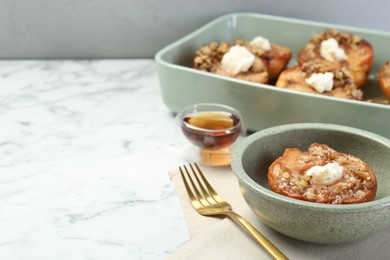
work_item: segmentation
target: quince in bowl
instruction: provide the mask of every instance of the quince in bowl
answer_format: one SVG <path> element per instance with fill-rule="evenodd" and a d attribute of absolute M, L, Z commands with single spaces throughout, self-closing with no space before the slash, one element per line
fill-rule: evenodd
<path fill-rule="evenodd" d="M 311 123 L 304 123 L 300 124 L 290 124 L 273 127 L 254 133 L 242 141 L 233 154 L 232 168 L 238 180 L 243 197 L 249 206 L 260 219 L 271 228 L 290 237 L 309 242 L 327 244 L 350 242 L 362 239 L 390 226 L 390 159 L 390 140 L 373 133 L 355 128 L 333 124 Z M 367 164 L 375 174 L 377 183 L 376 195 L 373 200 L 361 203 L 347 204 L 328 204 L 302 200 L 282 195 L 271 190 L 268 180 L 268 173 L 270 165 L 281 156 L 286 148 L 297 148 L 305 151 L 314 143 L 325 144 L 337 151 L 359 158 Z"/>

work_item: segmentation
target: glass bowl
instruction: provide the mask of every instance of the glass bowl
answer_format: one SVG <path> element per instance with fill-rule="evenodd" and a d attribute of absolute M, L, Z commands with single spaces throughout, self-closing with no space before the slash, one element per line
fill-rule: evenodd
<path fill-rule="evenodd" d="M 212 166 L 219 166 L 230 165 L 232 151 L 242 138 L 246 136 L 246 128 L 241 115 L 237 109 L 221 104 L 205 103 L 188 106 L 176 115 L 175 122 L 176 138 L 180 148 L 189 162 L 197 162 L 200 164 Z"/>

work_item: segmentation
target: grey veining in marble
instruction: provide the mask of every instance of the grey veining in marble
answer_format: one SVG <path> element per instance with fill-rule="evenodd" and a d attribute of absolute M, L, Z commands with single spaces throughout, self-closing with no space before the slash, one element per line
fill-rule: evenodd
<path fill-rule="evenodd" d="M 177 167 L 182 160 L 172 134 L 173 116 L 163 104 L 160 96 L 155 64 L 152 60 L 107 60 L 103 61 L 0 61 L 0 259 L 161 259 L 189 239 L 176 194 L 167 174 L 168 170 Z"/>

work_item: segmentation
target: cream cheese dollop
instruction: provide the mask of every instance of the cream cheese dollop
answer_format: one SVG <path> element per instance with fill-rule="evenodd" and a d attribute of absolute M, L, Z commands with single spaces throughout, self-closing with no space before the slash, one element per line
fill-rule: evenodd
<path fill-rule="evenodd" d="M 334 38 L 329 38 L 329 39 L 322 41 L 320 47 L 320 55 L 325 59 L 329 61 L 342 61 L 347 59 L 348 58 L 344 50 L 345 49 L 340 48 L 338 43 L 336 39 Z"/>
<path fill-rule="evenodd" d="M 327 72 L 323 73 L 314 73 L 308 78 L 304 81 L 311 87 L 314 88 L 317 92 L 322 93 L 326 91 L 331 91 L 333 88 L 334 83 L 333 78 L 334 78 L 334 74 L 330 72 Z"/>
<path fill-rule="evenodd" d="M 333 184 L 342 179 L 344 170 L 344 168 L 336 162 L 332 162 L 327 164 L 323 166 L 314 166 L 307 170 L 305 173 L 306 176 L 310 176 L 312 177 L 310 181 L 314 184 L 325 185 L 329 185 Z"/>
<path fill-rule="evenodd" d="M 221 61 L 222 67 L 222 69 L 235 76 L 236 75 L 241 72 L 247 72 L 254 63 L 255 59 L 255 55 L 250 52 L 247 48 L 238 45 L 234 45 L 236 46 L 231 47 L 227 53 L 225 53 Z"/>
<path fill-rule="evenodd" d="M 257 36 L 249 43 L 251 47 L 260 48 L 266 51 L 272 50 L 271 49 L 271 44 L 269 40 L 261 36 Z"/>

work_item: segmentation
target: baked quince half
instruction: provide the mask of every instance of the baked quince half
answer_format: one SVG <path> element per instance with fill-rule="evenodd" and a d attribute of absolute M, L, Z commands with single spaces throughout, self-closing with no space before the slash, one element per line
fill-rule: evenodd
<path fill-rule="evenodd" d="M 264 44 L 258 44 L 265 39 L 261 37 L 256 37 L 251 41 L 247 41 L 239 39 L 234 42 L 238 45 L 244 46 L 261 59 L 266 66 L 270 81 L 276 80 L 281 72 L 286 68 L 288 63 L 290 60 L 292 55 L 292 51 L 287 47 L 279 45 L 272 43 L 269 44 L 269 47 L 265 47 Z"/>
<path fill-rule="evenodd" d="M 266 65 L 260 58 L 250 52 L 247 48 L 240 46 L 231 46 L 226 40 L 221 42 L 213 42 L 210 44 L 204 46 L 197 50 L 193 63 L 194 68 L 197 69 L 225 76 L 253 82 L 267 84 L 269 80 L 269 78 Z"/>
<path fill-rule="evenodd" d="M 363 100 L 363 93 L 355 84 L 352 79 L 351 72 L 349 68 L 345 66 L 340 68 L 336 68 L 333 66 L 328 66 L 323 63 L 306 62 L 306 63 L 292 67 L 283 71 L 280 75 L 275 85 L 276 87 L 305 92 L 354 100 Z"/>
<path fill-rule="evenodd" d="M 289 48 L 279 45 L 270 43 L 268 39 L 259 36 L 250 41 L 240 39 L 236 39 L 234 45 L 230 45 L 228 41 L 217 42 L 213 42 L 200 48 L 196 53 L 194 60 L 194 68 L 217 74 L 249 81 L 267 84 L 271 81 L 275 81 L 278 77 L 281 71 L 285 69 L 291 57 L 292 53 Z"/>
<path fill-rule="evenodd" d="M 390 60 L 388 60 L 381 68 L 378 75 L 379 79 L 379 84 L 382 91 L 388 100 L 390 101 Z"/>
<path fill-rule="evenodd" d="M 298 59 L 298 64 L 301 65 L 309 61 L 313 61 L 316 63 L 325 63 L 337 69 L 347 66 L 351 71 L 351 75 L 356 87 L 361 88 L 366 84 L 368 75 L 371 69 L 373 58 L 373 49 L 370 43 L 366 40 L 358 36 L 351 33 L 344 33 L 334 29 L 329 29 L 315 36 L 299 51 L 297 59 Z"/>
<path fill-rule="evenodd" d="M 296 148 L 286 148 L 283 154 L 271 164 L 268 170 L 268 180 L 271 190 L 282 195 L 292 198 L 311 202 L 331 204 L 349 204 L 362 203 L 374 200 L 377 192 L 377 182 L 375 174 L 368 164 L 359 158 L 352 155 L 336 151 L 325 144 L 312 143 L 306 152 Z"/>

